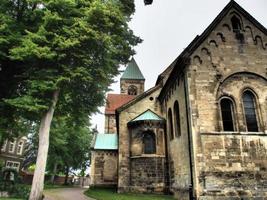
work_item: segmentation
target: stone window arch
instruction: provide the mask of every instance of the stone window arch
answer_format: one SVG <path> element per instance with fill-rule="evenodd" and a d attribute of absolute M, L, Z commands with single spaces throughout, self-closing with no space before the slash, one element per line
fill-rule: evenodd
<path fill-rule="evenodd" d="M 168 113 L 168 129 L 170 140 L 173 140 L 174 139 L 173 132 L 173 125 L 172 112 L 171 108 L 169 108 Z"/>
<path fill-rule="evenodd" d="M 242 98 L 243 102 L 244 116 L 246 124 L 247 130 L 249 132 L 258 132 L 259 130 L 258 119 L 256 107 L 256 98 L 253 92 L 249 90 L 245 90 L 243 93 Z"/>
<path fill-rule="evenodd" d="M 130 85 L 128 88 L 128 95 L 137 95 L 137 87 L 133 85 Z"/>
<path fill-rule="evenodd" d="M 232 29 L 234 33 L 235 32 L 240 31 L 242 27 L 241 26 L 241 22 L 239 18 L 235 15 L 231 18 Z"/>
<path fill-rule="evenodd" d="M 222 125 L 223 131 L 235 131 L 235 126 L 234 105 L 233 101 L 229 98 L 223 97 L 222 99 L 221 97 L 220 104 L 221 113 Z"/>
<path fill-rule="evenodd" d="M 143 137 L 144 150 L 144 154 L 156 154 L 156 140 L 154 132 L 150 131 L 147 131 L 142 134 L 144 134 Z"/>
<path fill-rule="evenodd" d="M 175 130 L 175 136 L 177 137 L 181 136 L 181 132 L 180 119 L 180 115 L 179 104 L 177 100 L 176 100 L 174 104 L 174 109 L 173 107 L 174 112 L 174 116 Z"/>

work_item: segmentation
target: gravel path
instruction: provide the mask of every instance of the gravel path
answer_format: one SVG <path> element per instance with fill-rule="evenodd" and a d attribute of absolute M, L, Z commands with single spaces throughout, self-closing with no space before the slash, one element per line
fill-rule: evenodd
<path fill-rule="evenodd" d="M 45 199 L 43 200 L 95 200 L 93 199 L 88 197 L 83 194 L 83 192 L 87 189 L 81 188 L 66 188 L 62 189 L 53 189 L 47 190 L 44 192 L 45 196 Z"/>

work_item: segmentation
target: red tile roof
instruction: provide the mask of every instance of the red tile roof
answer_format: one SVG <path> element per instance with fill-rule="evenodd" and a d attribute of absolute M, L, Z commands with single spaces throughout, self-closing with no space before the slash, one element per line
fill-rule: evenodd
<path fill-rule="evenodd" d="M 127 103 L 131 100 L 137 96 L 122 94 L 108 94 L 107 97 L 107 101 L 105 109 L 105 114 L 115 114 L 115 110 L 123 105 Z"/>

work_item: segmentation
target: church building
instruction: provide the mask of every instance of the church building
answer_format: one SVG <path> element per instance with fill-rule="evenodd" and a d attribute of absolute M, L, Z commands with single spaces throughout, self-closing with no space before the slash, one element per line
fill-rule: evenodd
<path fill-rule="evenodd" d="M 115 185 L 119 192 L 164 193 L 172 193 L 176 199 L 183 200 L 195 199 L 206 200 L 251 199 L 267 198 L 267 30 L 254 18 L 233 0 L 231 0 L 201 35 L 195 37 L 188 47 L 159 75 L 154 87 L 144 91 L 144 78 L 135 61 L 131 61 L 121 78 L 121 94 L 107 96 L 105 134 L 96 134 L 92 149 L 92 160 L 91 173 L 93 185 Z"/>

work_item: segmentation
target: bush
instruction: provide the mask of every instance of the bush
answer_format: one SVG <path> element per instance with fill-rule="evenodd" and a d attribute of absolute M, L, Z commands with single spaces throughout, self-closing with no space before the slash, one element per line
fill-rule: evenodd
<path fill-rule="evenodd" d="M 8 191 L 10 195 L 10 197 L 19 198 L 28 199 L 30 194 L 30 186 L 26 185 L 18 184 L 10 191 Z"/>
<path fill-rule="evenodd" d="M 9 196 L 14 198 L 27 199 L 29 198 L 30 190 L 30 186 L 17 183 L 21 183 L 21 179 L 18 175 L 18 173 L 15 169 L 9 168 L 2 168 L 0 176 L 0 191 L 4 191 L 8 192 Z M 12 180 L 12 181 L 8 179 L 7 180 L 3 179 L 6 178 L 5 175 L 6 173 L 10 173 L 11 171 L 14 175 L 14 180 Z"/>

